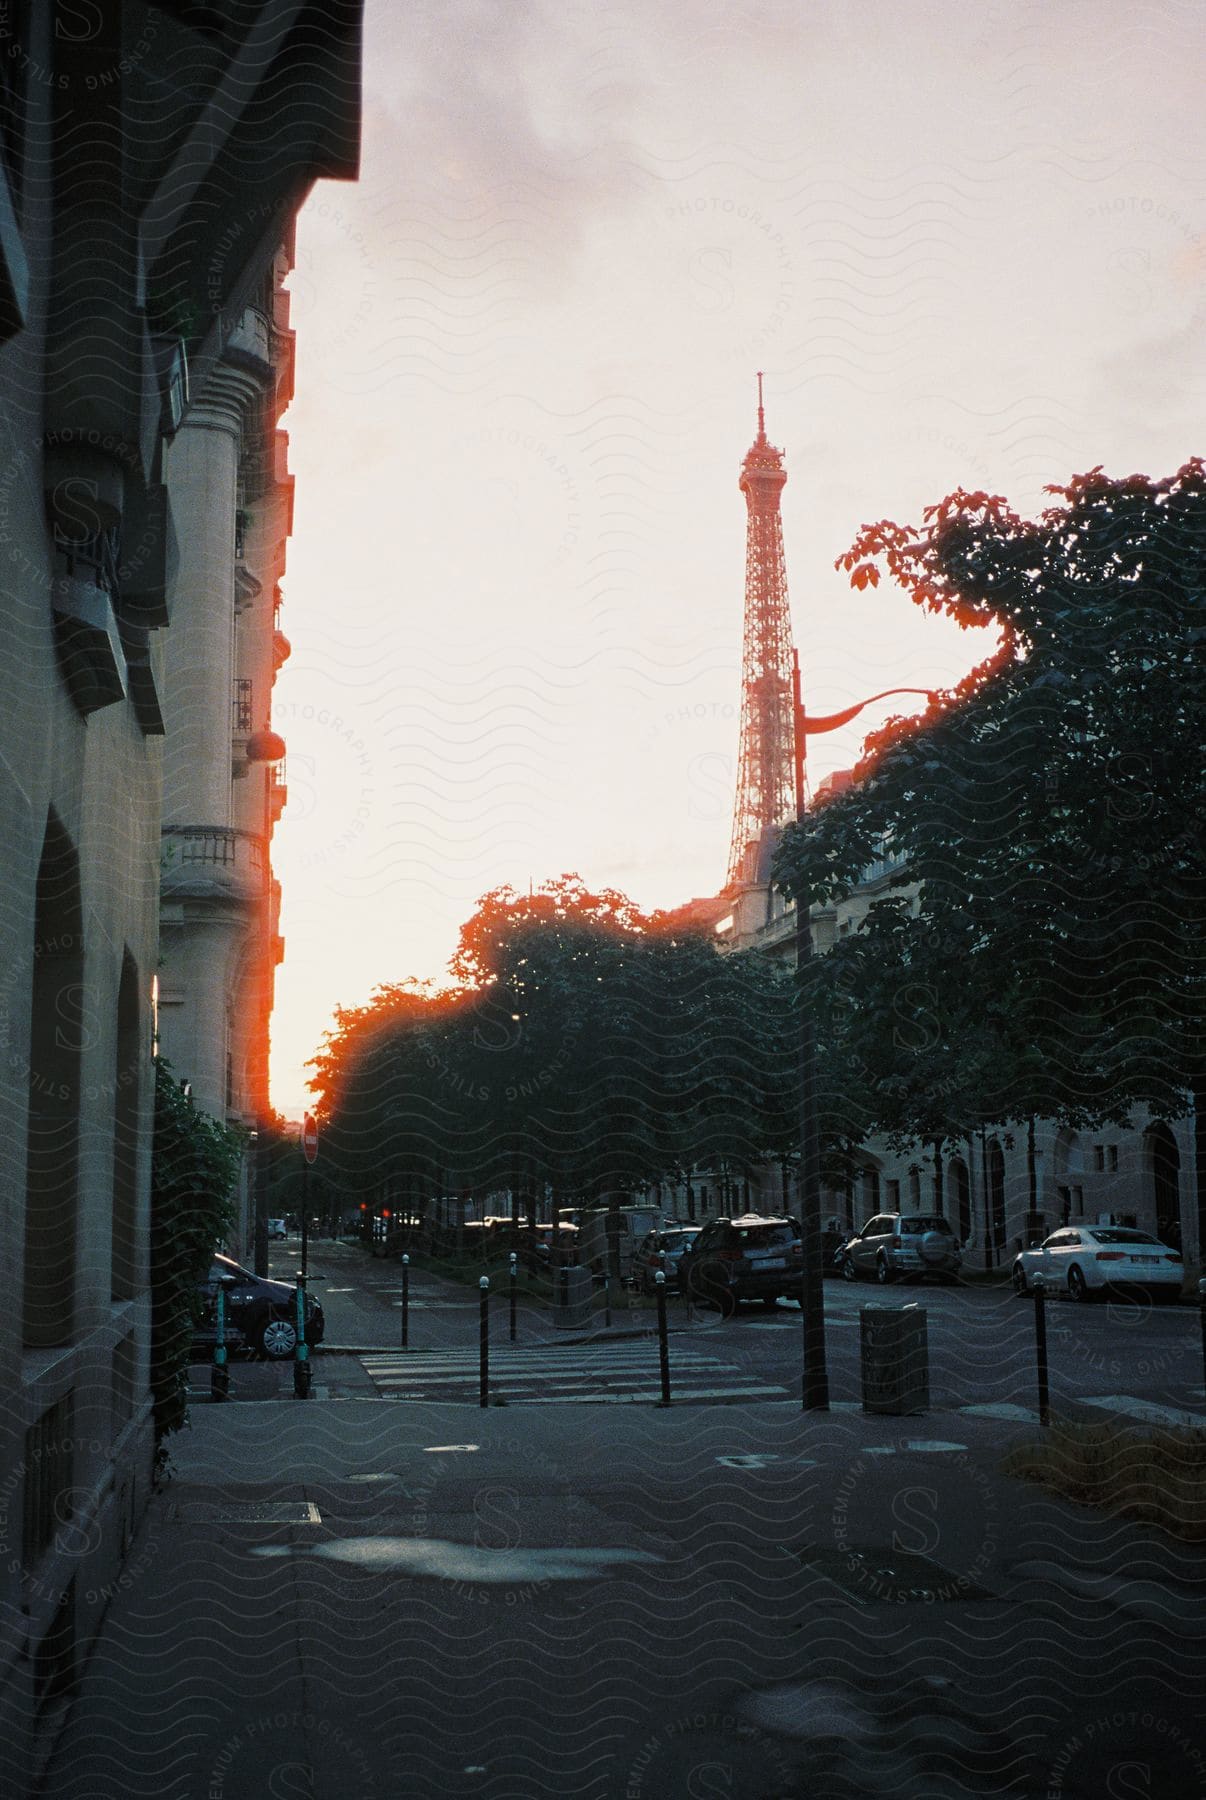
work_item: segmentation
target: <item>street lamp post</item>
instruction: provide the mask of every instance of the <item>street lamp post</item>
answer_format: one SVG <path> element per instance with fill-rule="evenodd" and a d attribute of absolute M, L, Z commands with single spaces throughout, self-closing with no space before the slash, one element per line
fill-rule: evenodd
<path fill-rule="evenodd" d="M 829 1395 L 825 1333 L 820 1172 L 820 1146 L 816 1099 L 818 1074 L 815 1031 L 810 1000 L 811 969 L 813 953 L 807 896 L 797 893 L 795 937 L 797 1000 L 799 1019 L 800 1149 L 799 1202 L 803 1267 L 801 1297 L 803 1324 L 802 1410 L 829 1410 Z M 936 697 L 932 691 L 909 688 L 890 689 L 828 716 L 806 715 L 802 704 L 798 653 L 793 652 L 794 777 L 797 824 L 803 817 L 804 805 L 805 738 L 842 727 L 875 701 L 898 694 L 924 694 L 932 704 Z"/>

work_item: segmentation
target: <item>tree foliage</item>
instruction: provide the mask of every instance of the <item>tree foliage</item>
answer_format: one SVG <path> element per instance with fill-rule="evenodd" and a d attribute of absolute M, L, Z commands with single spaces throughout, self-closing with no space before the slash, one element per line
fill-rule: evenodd
<path fill-rule="evenodd" d="M 747 1167 L 768 1154 L 787 1155 L 794 1144 L 791 986 L 780 970 L 760 956 L 719 956 L 709 936 L 640 910 L 621 893 L 593 893 L 571 874 L 524 896 L 505 886 L 488 893 L 464 928 L 451 967 L 459 985 L 440 993 L 412 984 L 382 987 L 368 1007 L 340 1013 L 316 1065 L 313 1085 L 328 1125 L 327 1142 L 350 1192 L 368 1195 L 389 1179 L 405 1195 L 506 1190 L 596 1200 L 635 1189 L 697 1164 L 726 1160 Z"/>
<path fill-rule="evenodd" d="M 904 861 L 894 886 L 922 883 L 916 906 L 873 907 L 866 931 L 826 962 L 818 982 L 846 993 L 847 1050 L 866 1061 L 877 1127 L 956 1135 L 966 1124 L 1030 1116 L 1120 1118 L 1137 1102 L 1169 1116 L 1184 1109 L 1186 1090 L 1201 1079 L 1206 893 L 1202 859 L 1203 596 L 1206 591 L 1206 471 L 1196 459 L 1166 480 L 1109 479 L 1098 469 L 1072 479 L 1037 520 L 1023 520 L 999 497 L 959 491 L 926 512 L 922 530 L 882 522 L 866 528 L 840 563 L 860 586 L 886 572 L 922 607 L 999 632 L 999 648 L 911 729 L 896 721 L 870 739 L 852 784 L 784 835 L 775 875 L 795 895 L 828 902 L 847 896 L 886 845 Z"/>
<path fill-rule="evenodd" d="M 194 1107 L 162 1057 L 155 1062 L 154 1127 L 152 1156 L 150 1253 L 152 1306 L 151 1381 L 157 1442 L 185 1424 L 188 1363 L 193 1327 L 198 1317 L 198 1284 L 204 1277 L 216 1246 L 234 1223 L 233 1193 L 243 1151 L 244 1133 L 225 1126 Z"/>

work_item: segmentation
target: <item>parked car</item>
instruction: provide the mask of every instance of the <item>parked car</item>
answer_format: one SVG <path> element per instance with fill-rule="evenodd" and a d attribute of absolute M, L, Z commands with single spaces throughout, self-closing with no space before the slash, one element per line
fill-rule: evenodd
<path fill-rule="evenodd" d="M 729 1316 L 741 1301 L 756 1300 L 770 1307 L 781 1297 L 801 1299 L 803 1262 L 799 1222 L 790 1216 L 748 1214 L 733 1218 L 720 1218 L 703 1225 L 690 1249 L 684 1252 L 679 1263 L 679 1284 L 693 1302 L 714 1305 Z"/>
<path fill-rule="evenodd" d="M 841 1247 L 841 1274 L 851 1282 L 863 1275 L 884 1284 L 903 1278 L 919 1280 L 931 1275 L 954 1282 L 962 1265 L 962 1250 L 948 1221 L 939 1214 L 909 1214 L 891 1213 L 874 1216 Z"/>
<path fill-rule="evenodd" d="M 267 1222 L 267 1233 L 269 1240 L 285 1240 L 288 1235 L 284 1218 L 269 1218 Z"/>
<path fill-rule="evenodd" d="M 244 1344 L 266 1358 L 277 1360 L 293 1357 L 297 1344 L 296 1313 L 296 1289 L 292 1284 L 256 1276 L 223 1254 L 215 1254 L 207 1279 L 202 1285 L 203 1307 L 207 1316 L 208 1334 L 194 1333 L 194 1350 L 213 1346 L 218 1285 L 226 1277 L 234 1281 L 226 1290 L 227 1326 L 237 1332 Z M 306 1342 L 312 1346 L 322 1343 L 326 1323 L 321 1305 L 310 1293 L 306 1297 Z M 231 1347 L 237 1347 L 235 1341 L 227 1337 Z"/>
<path fill-rule="evenodd" d="M 1174 1300 L 1180 1295 L 1185 1267 L 1181 1254 L 1151 1234 L 1130 1227 L 1077 1225 L 1062 1228 L 1045 1239 L 1041 1245 L 1019 1252 L 1011 1271 L 1015 1292 L 1022 1296 L 1031 1291 L 1034 1278 L 1041 1274 L 1049 1290 L 1064 1292 L 1077 1301 L 1087 1301 L 1108 1289 L 1132 1287 Z"/>
<path fill-rule="evenodd" d="M 678 1290 L 680 1265 L 684 1253 L 691 1248 L 698 1233 L 697 1227 L 689 1226 L 670 1226 L 648 1232 L 636 1249 L 633 1259 L 633 1281 L 639 1292 L 652 1295 L 656 1289 L 656 1275 L 660 1269 L 665 1271 L 667 1292 Z"/>

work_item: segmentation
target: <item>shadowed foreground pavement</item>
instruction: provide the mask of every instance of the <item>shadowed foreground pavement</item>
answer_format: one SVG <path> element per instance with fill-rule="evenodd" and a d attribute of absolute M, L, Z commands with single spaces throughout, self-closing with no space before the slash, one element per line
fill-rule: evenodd
<path fill-rule="evenodd" d="M 194 1407 L 193 1428 L 172 1444 L 177 1474 L 152 1503 L 45 1781 L 48 1799 L 333 1800 L 378 1796 L 665 1800 L 713 1794 L 739 1800 L 896 1795 L 935 1800 L 971 1793 L 1080 1800 L 1118 1792 L 1158 1798 L 1206 1793 L 1206 1743 L 1190 1701 L 1206 1676 L 1206 1627 L 1190 1591 L 1197 1555 L 1153 1534 L 1081 1511 L 995 1473 L 1001 1451 L 1025 1430 L 970 1418 L 877 1419 L 850 1412 L 807 1421 L 793 1405 L 489 1409 L 458 1405 L 281 1400 L 245 1407 Z"/>

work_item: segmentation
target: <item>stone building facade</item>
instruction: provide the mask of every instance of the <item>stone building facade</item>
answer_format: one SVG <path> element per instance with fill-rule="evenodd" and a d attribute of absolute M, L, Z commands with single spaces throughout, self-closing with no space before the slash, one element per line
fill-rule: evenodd
<path fill-rule="evenodd" d="M 315 177 L 355 175 L 359 126 L 360 0 L 266 0 L 226 10 L 95 0 L 70 15 L 23 0 L 0 15 L 0 651 L 8 674 L 0 730 L 0 1262 L 10 1287 L 0 1320 L 0 1791 L 19 1796 L 34 1776 L 111 1593 L 152 1480 L 154 1447 L 150 1395 L 149 1192 L 165 728 L 172 742 L 180 698 L 169 652 L 177 604 L 207 681 L 212 648 L 183 584 L 208 554 L 210 520 L 187 471 L 194 418 L 251 403 L 272 377 L 231 357 L 232 336 L 256 307 L 296 209 Z M 205 604 L 216 617 L 227 601 L 211 591 Z M 231 668 L 222 669 L 229 718 Z M 230 782 L 229 741 L 220 778 Z"/>
<path fill-rule="evenodd" d="M 159 1042 L 177 1077 L 190 1081 L 194 1102 L 212 1116 L 254 1130 L 269 1110 L 268 1051 L 275 968 L 284 953 L 279 927 L 280 889 L 271 869 L 270 839 L 286 800 L 284 743 L 270 727 L 274 677 L 290 650 L 280 622 L 287 542 L 292 523 L 293 485 L 287 464 L 287 436 L 278 423 L 292 396 L 293 344 L 285 280 L 292 261 L 292 232 L 270 257 L 254 300 L 232 323 L 204 388 L 194 395 L 167 459 L 172 506 L 194 524 L 176 579 L 173 624 L 166 655 Z M 248 1140 L 233 1247 L 241 1255 L 252 1245 L 254 1140 Z"/>

